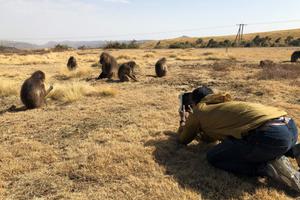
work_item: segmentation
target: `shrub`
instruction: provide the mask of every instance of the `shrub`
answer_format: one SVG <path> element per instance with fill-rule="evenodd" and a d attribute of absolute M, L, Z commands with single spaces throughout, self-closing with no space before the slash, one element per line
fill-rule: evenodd
<path fill-rule="evenodd" d="M 289 43 L 289 45 L 292 46 L 300 46 L 300 38 L 297 39 L 293 40 L 292 39 Z"/>
<path fill-rule="evenodd" d="M 232 46 L 233 43 L 229 40 L 227 39 L 223 41 L 223 44 L 226 46 L 224 47 L 228 47 Z"/>
<path fill-rule="evenodd" d="M 174 49 L 179 48 L 183 49 L 187 48 L 191 48 L 195 46 L 191 43 L 187 41 L 185 42 L 176 42 L 172 44 L 169 45 L 169 48 Z"/>
<path fill-rule="evenodd" d="M 122 42 L 123 43 L 119 42 L 110 42 L 104 46 L 104 49 L 135 49 L 139 48 L 139 44 L 138 46 L 137 41 L 134 40 L 128 43 Z"/>
<path fill-rule="evenodd" d="M 22 51 L 14 47 L 9 47 L 0 45 L 0 52 L 7 53 L 18 53 Z"/>
<path fill-rule="evenodd" d="M 291 36 L 287 36 L 287 38 L 285 40 L 285 44 L 287 45 L 291 44 L 290 43 L 294 38 Z"/>
<path fill-rule="evenodd" d="M 199 45 L 203 44 L 203 42 L 204 42 L 202 38 L 200 38 L 196 40 L 196 44 Z"/>
<path fill-rule="evenodd" d="M 251 42 L 247 42 L 244 46 L 245 47 L 255 47 L 256 46 L 254 42 L 252 40 Z"/>
<path fill-rule="evenodd" d="M 127 46 L 129 49 L 135 49 L 139 48 L 139 46 L 136 40 L 134 40 L 130 42 Z"/>
<path fill-rule="evenodd" d="M 280 43 L 282 39 L 281 37 L 280 37 L 276 39 L 275 42 L 276 43 Z"/>
<path fill-rule="evenodd" d="M 253 46 L 262 47 L 267 47 L 272 45 L 271 42 L 271 38 L 268 36 L 264 37 L 260 37 L 258 34 L 257 37 L 256 35 L 252 41 L 251 41 L 253 45 Z M 247 47 L 248 47 L 252 46 L 248 44 Z"/>
<path fill-rule="evenodd" d="M 79 50 L 83 50 L 88 49 L 88 47 L 84 45 L 78 47 Z"/>
<path fill-rule="evenodd" d="M 104 49 L 125 49 L 126 48 L 126 44 L 124 43 L 114 42 L 110 42 L 104 46 Z"/>
<path fill-rule="evenodd" d="M 208 42 L 207 47 L 210 48 L 214 48 L 219 47 L 219 46 L 218 42 L 213 39 L 210 39 Z"/>
<path fill-rule="evenodd" d="M 248 41 L 241 41 L 239 45 L 239 46 L 244 47 L 273 47 L 294 46 L 300 46 L 300 38 L 296 39 L 295 40 L 292 36 L 288 36 L 284 41 L 284 42 L 285 43 L 281 42 L 283 38 L 279 37 L 273 42 L 272 43 L 272 38 L 268 36 L 264 37 L 259 36 L 261 35 L 256 35 L 252 40 Z M 199 38 L 193 43 L 187 42 L 189 41 L 183 42 L 175 42 L 169 45 L 169 48 L 182 48 L 180 49 L 189 48 L 224 48 L 237 46 L 235 42 L 228 39 L 226 39 L 223 41 L 217 41 L 213 39 L 210 39 L 206 44 L 203 39 Z M 160 47 L 160 42 L 158 42 L 155 48 L 156 48 Z"/>
<path fill-rule="evenodd" d="M 54 48 L 55 51 L 64 51 L 72 49 L 72 48 L 66 45 L 57 44 Z"/>

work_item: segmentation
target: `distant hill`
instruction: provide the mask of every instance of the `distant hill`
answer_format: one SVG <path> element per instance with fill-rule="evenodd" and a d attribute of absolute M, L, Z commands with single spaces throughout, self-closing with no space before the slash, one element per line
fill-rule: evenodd
<path fill-rule="evenodd" d="M 51 41 L 43 45 L 40 45 L 40 47 L 45 48 L 52 48 L 56 46 L 57 44 L 66 45 L 73 48 L 77 48 L 83 46 L 85 46 L 91 48 L 98 48 L 103 47 L 106 43 L 107 45 L 107 41 L 63 41 L 61 42 Z"/>
<path fill-rule="evenodd" d="M 42 45 L 38 45 L 24 42 L 6 41 L 0 41 L 0 46 L 11 47 L 19 49 L 33 49 L 52 48 L 56 46 L 57 44 L 66 45 L 73 48 L 77 48 L 83 46 L 90 48 L 101 48 L 111 41 L 61 41 L 63 42 L 52 41 Z M 178 38 L 161 40 L 146 40 L 148 41 L 143 40 L 137 41 L 141 48 L 153 48 L 159 43 L 160 48 L 167 48 L 172 44 L 178 42 L 185 42 L 194 43 L 200 38 L 205 42 L 211 39 L 213 39 L 219 42 L 221 41 L 228 40 L 234 41 L 235 35 L 220 36 L 204 37 L 190 37 L 185 35 Z M 283 40 L 289 36 L 295 38 L 300 38 L 300 29 L 290 29 L 292 30 L 287 30 L 267 32 L 253 33 L 244 35 L 244 40 L 251 40 L 257 35 L 264 37 L 268 36 L 273 41 L 279 38 Z M 119 41 L 117 42 L 128 43 L 132 41 Z"/>
<path fill-rule="evenodd" d="M 12 47 L 0 46 L 0 52 L 3 53 L 14 53 L 22 51 L 17 48 L 13 47 Z"/>
<path fill-rule="evenodd" d="M 8 41 L 0 41 L 0 46 L 11 47 L 17 49 L 35 49 L 40 48 L 39 46 L 34 44 L 22 42 Z"/>
<path fill-rule="evenodd" d="M 7 41 L 0 41 L 0 46 L 11 47 L 18 49 L 24 50 L 25 49 L 34 49 L 53 48 L 58 44 L 65 45 L 66 45 L 73 48 L 76 48 L 84 46 L 88 48 L 101 48 L 103 47 L 111 41 L 63 41 L 59 42 L 55 41 L 51 41 L 45 44 L 39 45 L 28 43 L 23 42 Z M 126 43 L 132 42 L 127 40 L 124 40 L 120 41 L 117 42 Z M 146 42 L 145 40 L 141 40 L 136 42 L 139 44 L 141 44 Z"/>
<path fill-rule="evenodd" d="M 213 39 L 217 41 L 223 41 L 227 39 L 228 40 L 234 41 L 234 40 L 236 36 L 234 35 L 228 35 L 226 36 L 222 36 L 202 37 L 187 37 L 187 36 L 171 39 L 161 40 L 159 41 L 155 40 L 147 42 L 146 42 L 140 47 L 143 48 L 154 48 L 158 42 L 161 47 L 164 48 L 168 47 L 171 44 L 178 42 L 188 42 L 192 43 L 196 42 L 197 39 L 201 38 L 205 42 L 206 42 L 211 39 Z M 274 41 L 279 38 L 285 39 L 286 37 L 291 36 L 295 38 L 300 38 L 300 29 L 293 29 L 289 30 L 285 30 L 268 32 L 262 32 L 246 34 L 244 36 L 244 40 L 252 40 L 255 36 L 259 35 L 260 37 L 264 37 L 268 36 L 269 37 Z"/>
<path fill-rule="evenodd" d="M 73 48 L 77 48 L 81 46 L 85 46 L 91 48 L 99 48 L 104 46 L 107 42 L 108 41 L 64 41 L 60 42 L 52 41 L 42 45 L 38 45 L 29 43 L 22 42 L 8 41 L 0 41 L 0 46 L 11 47 L 13 47 L 19 49 L 34 49 L 51 48 L 55 47 L 57 44 L 66 45 Z"/>

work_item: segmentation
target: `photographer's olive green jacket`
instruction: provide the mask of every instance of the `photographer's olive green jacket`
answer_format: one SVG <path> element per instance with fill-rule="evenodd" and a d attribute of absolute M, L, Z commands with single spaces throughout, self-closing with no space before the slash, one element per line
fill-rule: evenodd
<path fill-rule="evenodd" d="M 230 101 L 226 102 L 213 104 L 204 103 L 204 102 L 198 104 L 193 110 L 194 112 L 188 118 L 184 127 L 179 128 L 178 132 L 179 136 L 179 142 L 183 144 L 188 144 L 200 133 L 211 141 L 222 140 L 229 136 L 240 139 L 250 131 L 258 127 L 263 124 L 269 120 L 273 119 L 278 118 L 287 114 L 286 112 L 270 106 L 265 106 L 261 104 L 244 102 L 234 101 Z"/>

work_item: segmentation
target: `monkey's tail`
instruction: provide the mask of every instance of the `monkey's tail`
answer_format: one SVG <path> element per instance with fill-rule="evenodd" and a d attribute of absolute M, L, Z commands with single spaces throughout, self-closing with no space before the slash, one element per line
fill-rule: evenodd
<path fill-rule="evenodd" d="M 26 106 L 22 106 L 18 108 L 17 106 L 13 105 L 7 109 L 0 112 L 0 114 L 3 114 L 7 112 L 12 112 L 10 113 L 25 111 L 27 110 L 27 107 Z"/>
<path fill-rule="evenodd" d="M 12 112 L 17 108 L 15 107 L 17 106 L 13 105 L 7 109 L 2 110 L 0 111 L 0 115 L 2 115 L 6 113 L 7 112 Z"/>

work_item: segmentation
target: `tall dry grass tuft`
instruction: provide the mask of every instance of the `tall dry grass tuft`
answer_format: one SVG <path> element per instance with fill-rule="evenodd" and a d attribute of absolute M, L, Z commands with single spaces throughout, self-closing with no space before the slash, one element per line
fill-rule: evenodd
<path fill-rule="evenodd" d="M 263 68 L 261 72 L 259 72 L 258 77 L 260 79 L 265 80 L 272 79 L 276 80 L 283 79 L 290 79 L 292 80 L 297 78 L 300 77 L 300 65 L 281 64 L 278 64 L 274 65 L 270 65 L 266 67 Z"/>
<path fill-rule="evenodd" d="M 234 62 L 228 61 L 221 61 L 219 62 L 214 62 L 214 64 L 212 66 L 213 71 L 219 71 L 223 72 L 232 70 L 232 66 L 233 68 L 236 64 Z"/>
<path fill-rule="evenodd" d="M 211 61 L 219 61 L 221 59 L 217 57 L 208 57 L 204 60 Z"/>
<path fill-rule="evenodd" d="M 152 53 L 148 53 L 143 56 L 145 58 L 154 58 L 156 56 Z"/>
<path fill-rule="evenodd" d="M 56 85 L 54 86 L 54 90 L 50 93 L 48 97 L 54 100 L 60 101 L 65 103 L 69 103 L 74 102 L 86 96 L 115 96 L 118 92 L 114 89 L 106 87 L 95 87 L 83 82 L 73 82 L 69 83 Z"/>
<path fill-rule="evenodd" d="M 16 82 L 12 80 L 3 78 L 0 78 L 0 97 L 15 96 L 17 96 L 19 92 L 19 84 Z"/>
<path fill-rule="evenodd" d="M 131 59 L 131 57 L 127 55 L 121 55 L 117 57 L 117 61 L 118 60 L 124 59 L 127 60 Z"/>
<path fill-rule="evenodd" d="M 95 68 L 101 68 L 101 64 L 97 62 L 90 65 L 92 66 L 90 67 Z"/>
<path fill-rule="evenodd" d="M 66 67 L 62 67 L 60 71 L 60 75 L 58 75 L 64 77 L 64 79 L 81 78 L 87 77 L 88 76 L 94 74 L 94 73 L 93 69 L 86 67 L 80 67 L 73 71 L 69 71 Z"/>
<path fill-rule="evenodd" d="M 214 54 L 215 53 L 209 52 L 205 52 L 201 55 L 206 56 L 210 56 Z"/>

